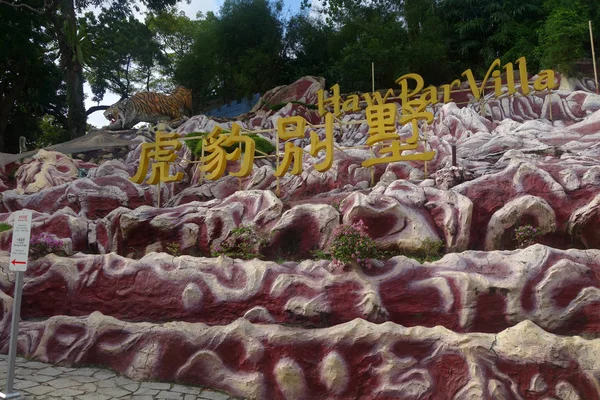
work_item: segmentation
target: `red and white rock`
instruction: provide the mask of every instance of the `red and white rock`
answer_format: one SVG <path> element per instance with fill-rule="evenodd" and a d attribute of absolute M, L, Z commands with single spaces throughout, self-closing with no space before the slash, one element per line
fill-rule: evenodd
<path fill-rule="evenodd" d="M 47 232 L 62 241 L 72 257 L 47 256 L 31 263 L 25 278 L 19 349 L 30 357 L 66 365 L 102 364 L 134 378 L 184 382 L 222 389 L 240 397 L 263 399 L 582 399 L 600 399 L 599 342 L 580 337 L 596 337 L 600 326 L 600 124 L 600 96 L 584 91 L 558 91 L 493 100 L 461 108 L 454 104 L 436 105 L 434 123 L 421 126 L 420 135 L 437 154 L 430 162 L 402 161 L 365 168 L 360 164 L 373 156 L 368 148 L 342 150 L 338 148 L 364 145 L 370 128 L 364 123 L 334 126 L 334 164 L 325 174 L 313 168 L 325 154 L 311 157 L 308 138 L 293 141 L 303 149 L 303 173 L 275 178 L 275 158 L 257 159 L 251 176 L 240 180 L 229 176 L 214 182 L 203 182 L 187 147 L 176 152 L 182 163 L 170 172 L 184 172 L 184 182 L 161 185 L 160 198 L 156 186 L 134 184 L 129 178 L 137 171 L 142 146 L 135 147 L 122 162 L 113 160 L 94 167 L 55 153 L 43 153 L 20 167 L 18 192 L 3 167 L 0 173 L 0 222 L 12 224 L 13 210 L 33 209 L 33 234 Z M 417 250 L 427 239 L 443 241 L 448 254 L 439 261 L 422 264 L 400 255 L 385 261 L 371 260 L 371 270 L 350 265 L 340 272 L 328 260 L 310 261 L 313 250 L 326 250 L 335 226 L 362 220 L 380 247 L 400 252 Z M 259 110 L 233 122 L 195 115 L 176 130 L 181 134 L 240 123 L 244 129 L 273 129 L 280 118 L 299 115 L 313 125 L 325 122 L 314 109 L 289 101 L 316 102 L 316 91 L 325 86 L 320 79 L 305 78 L 285 88 L 276 88 L 265 96 L 269 103 L 288 103 L 279 110 Z M 268 240 L 261 252 L 272 261 L 208 258 L 212 245 L 226 239 L 235 228 L 245 224 Z M 12 230 L 0 232 L 0 299 L 4 313 L 0 318 L 0 345 L 6 352 L 14 276 L 7 268 Z M 541 229 L 540 244 L 516 251 L 515 228 L 529 223 Z M 364 111 L 340 116 L 345 124 L 364 119 Z M 81 166 L 89 170 L 87 178 L 75 179 L 74 171 Z M 457 146 L 458 167 L 451 167 L 452 144 Z M 152 140 L 154 132 L 147 129 L 138 140 Z M 324 139 L 325 128 L 306 127 Z M 412 133 L 410 125 L 399 129 L 402 138 Z M 186 255 L 174 257 L 163 252 L 175 249 Z M 274 132 L 263 134 L 274 142 Z"/>
<path fill-rule="evenodd" d="M 435 399 L 445 400 L 476 399 L 519 399 L 530 398 L 591 399 L 596 397 L 599 371 L 600 342 L 579 337 L 564 337 L 548 334 L 531 322 L 523 322 L 498 334 L 459 334 L 443 328 L 404 327 L 390 323 L 376 325 L 359 319 L 325 329 L 305 329 L 272 325 L 255 325 L 241 318 L 225 326 L 210 326 L 180 322 L 161 324 L 124 322 L 96 312 L 85 318 L 59 316 L 40 322 L 22 322 L 19 343 L 20 352 L 37 360 L 65 365 L 92 364 L 106 366 L 134 379 L 168 379 L 221 389 L 243 398 L 285 400 L 324 398 Z M 5 308 L 10 299 L 4 298 Z M 3 339 L 4 352 L 8 345 Z"/>
<path fill-rule="evenodd" d="M 74 160 L 60 153 L 53 151 L 47 151 L 42 149 L 34 156 L 32 161 L 22 165 L 16 173 L 17 187 L 16 189 L 18 193 L 36 193 L 43 189 L 58 186 L 66 183 L 71 182 L 77 178 L 78 168 L 89 168 L 96 165 L 82 162 L 79 160 Z"/>

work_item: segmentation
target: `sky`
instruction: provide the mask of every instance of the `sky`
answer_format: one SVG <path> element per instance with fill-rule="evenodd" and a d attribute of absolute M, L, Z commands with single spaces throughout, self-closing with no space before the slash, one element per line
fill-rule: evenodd
<path fill-rule="evenodd" d="M 184 11 L 187 17 L 191 19 L 196 19 L 196 15 L 199 11 L 205 14 L 209 11 L 217 13 L 224 0 L 192 0 L 188 5 L 185 0 L 178 3 L 178 9 Z M 108 125 L 108 121 L 103 117 L 103 111 L 98 111 L 88 116 L 87 123 L 99 128 Z M 296 13 L 299 9 L 301 0 L 284 0 L 284 12 Z M 119 96 L 111 92 L 107 92 L 104 96 L 103 101 L 99 104 L 104 105 L 111 105 L 119 100 Z M 86 109 L 96 105 L 91 99 L 93 96 L 89 84 L 85 83 L 84 90 L 87 96 L 85 103 Z M 143 21 L 144 17 L 142 13 L 135 16 Z"/>

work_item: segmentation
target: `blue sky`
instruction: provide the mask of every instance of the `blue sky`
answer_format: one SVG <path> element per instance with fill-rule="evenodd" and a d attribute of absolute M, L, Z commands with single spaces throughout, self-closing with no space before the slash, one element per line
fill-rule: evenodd
<path fill-rule="evenodd" d="M 188 5 L 185 0 L 178 3 L 178 9 L 182 10 L 191 19 L 195 19 L 198 12 L 206 13 L 210 11 L 217 13 L 224 0 L 192 0 Z M 87 122 L 99 128 L 108 125 L 108 121 L 104 118 L 102 110 L 89 115 Z M 301 0 L 284 0 L 284 15 L 288 16 L 295 14 L 299 9 Z M 107 91 L 101 104 L 104 105 L 110 105 L 118 101 L 119 96 Z M 92 95 L 88 84 L 86 83 L 84 88 L 87 98 L 85 102 L 86 108 L 97 105 L 91 101 Z M 142 20 L 144 19 L 143 15 L 139 13 L 138 18 Z"/>

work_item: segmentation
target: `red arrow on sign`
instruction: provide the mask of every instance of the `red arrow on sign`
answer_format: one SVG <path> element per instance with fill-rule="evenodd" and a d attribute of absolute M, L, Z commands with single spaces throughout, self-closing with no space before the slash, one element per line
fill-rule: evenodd
<path fill-rule="evenodd" d="M 26 264 L 26 262 L 20 261 L 16 261 L 16 259 L 13 259 L 11 263 L 14 265 L 21 264 Z"/>

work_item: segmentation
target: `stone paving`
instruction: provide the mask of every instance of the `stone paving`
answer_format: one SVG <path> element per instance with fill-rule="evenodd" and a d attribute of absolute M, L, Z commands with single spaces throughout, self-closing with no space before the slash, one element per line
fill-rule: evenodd
<path fill-rule="evenodd" d="M 17 358 L 14 386 L 14 390 L 21 394 L 21 399 L 33 400 L 44 399 L 79 400 L 97 400 L 120 399 L 145 400 L 164 399 L 187 400 L 234 400 L 236 399 L 226 394 L 198 387 L 158 382 L 140 382 L 118 375 L 113 371 L 97 368 L 68 368 Z M 8 357 L 0 354 L 0 392 L 5 392 Z"/>

